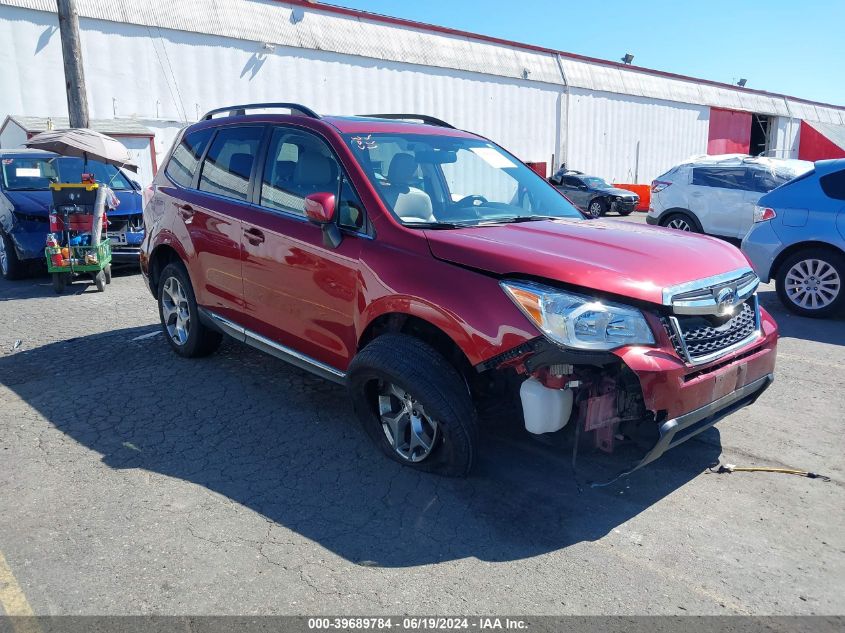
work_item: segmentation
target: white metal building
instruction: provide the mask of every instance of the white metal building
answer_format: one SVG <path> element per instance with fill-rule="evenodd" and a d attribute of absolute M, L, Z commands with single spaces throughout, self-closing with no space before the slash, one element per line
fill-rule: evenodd
<path fill-rule="evenodd" d="M 432 115 L 493 139 L 526 161 L 566 165 L 622 183 L 646 183 L 689 155 L 748 150 L 786 157 L 799 157 L 801 121 L 845 128 L 845 108 L 654 71 L 306 1 L 242 0 L 78 0 L 90 113 L 96 119 L 129 118 L 152 131 L 159 164 L 178 128 L 216 106 L 257 101 L 296 101 L 324 113 L 414 112 Z M 67 110 L 55 0 L 0 0 L 0 115 L 66 116 Z"/>

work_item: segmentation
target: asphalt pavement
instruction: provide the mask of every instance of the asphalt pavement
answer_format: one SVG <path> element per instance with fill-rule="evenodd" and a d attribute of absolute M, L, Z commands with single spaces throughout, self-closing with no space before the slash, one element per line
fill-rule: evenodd
<path fill-rule="evenodd" d="M 581 489 L 571 473 L 569 453 L 504 427 L 485 429 L 479 466 L 466 481 L 418 474 L 382 458 L 359 429 L 344 390 L 230 340 L 211 358 L 185 361 L 172 353 L 160 333 L 156 305 L 137 274 L 123 272 L 102 295 L 83 283 L 56 297 L 47 277 L 0 284 L 0 612 L 48 614 L 595 614 L 842 614 L 845 609 L 845 502 L 842 437 L 845 406 L 845 320 L 814 321 L 785 313 L 769 285 L 759 295 L 782 327 L 776 382 L 760 400 L 616 485 L 598 489 L 582 485 L 590 473 L 613 470 L 612 458 L 584 455 L 579 460 Z M 797 468 L 827 474 L 831 482 L 773 473 L 708 474 L 707 466 L 718 459 L 737 465 Z"/>

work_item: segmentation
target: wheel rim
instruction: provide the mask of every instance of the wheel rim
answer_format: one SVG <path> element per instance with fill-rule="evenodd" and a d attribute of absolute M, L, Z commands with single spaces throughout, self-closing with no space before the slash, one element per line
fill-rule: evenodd
<path fill-rule="evenodd" d="M 691 225 L 685 219 L 681 218 L 672 218 L 667 224 L 668 227 L 674 229 L 689 232 L 692 230 Z"/>
<path fill-rule="evenodd" d="M 4 236 L 0 234 L 0 270 L 4 275 L 8 274 L 8 256 L 6 251 L 5 240 Z"/>
<path fill-rule="evenodd" d="M 838 297 L 841 287 L 841 279 L 837 270 L 829 263 L 823 260 L 814 258 L 799 261 L 790 268 L 785 277 L 785 290 L 788 297 L 795 305 L 808 310 L 815 310 L 824 308 L 832 304 Z"/>
<path fill-rule="evenodd" d="M 439 436 L 439 424 L 427 415 L 422 405 L 410 394 L 393 384 L 385 382 L 380 385 L 378 393 L 379 414 L 383 430 L 388 441 L 394 450 L 403 460 L 415 463 L 426 459 L 431 453 L 435 446 Z"/>
<path fill-rule="evenodd" d="M 600 203 L 595 202 L 590 204 L 589 209 L 590 214 L 594 217 L 600 217 L 602 208 Z"/>
<path fill-rule="evenodd" d="M 187 342 L 190 332 L 190 313 L 187 296 L 183 287 L 179 280 L 174 277 L 169 277 L 164 283 L 162 297 L 162 318 L 168 333 L 174 343 L 181 346 Z"/>

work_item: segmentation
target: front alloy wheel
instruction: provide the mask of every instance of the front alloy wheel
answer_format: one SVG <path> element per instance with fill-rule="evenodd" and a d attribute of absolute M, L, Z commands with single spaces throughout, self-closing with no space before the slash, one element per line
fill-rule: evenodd
<path fill-rule="evenodd" d="M 605 211 L 605 206 L 602 201 L 597 199 L 592 201 L 589 206 L 588 211 L 589 215 L 593 218 L 598 218 L 602 216 Z"/>
<path fill-rule="evenodd" d="M 162 298 L 162 318 L 168 334 L 176 346 L 183 346 L 187 343 L 190 333 L 191 320 L 187 294 L 183 286 L 175 276 L 167 277 L 163 287 Z"/>
<path fill-rule="evenodd" d="M 422 461 L 430 455 L 439 438 L 438 423 L 428 416 L 423 406 L 412 395 L 390 382 L 382 382 L 378 391 L 378 403 L 380 420 L 387 440 L 394 450 L 403 460 L 414 463 Z"/>

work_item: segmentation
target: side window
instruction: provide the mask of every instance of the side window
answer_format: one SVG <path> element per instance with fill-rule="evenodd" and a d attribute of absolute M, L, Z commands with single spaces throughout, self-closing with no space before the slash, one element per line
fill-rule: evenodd
<path fill-rule="evenodd" d="M 273 129 L 265 163 L 263 167 L 260 195 L 260 204 L 268 208 L 304 216 L 304 198 L 312 193 L 325 192 L 338 194 L 340 187 L 340 167 L 326 143 L 310 133 L 278 127 Z"/>
<path fill-rule="evenodd" d="M 174 151 L 165 169 L 166 175 L 175 183 L 183 187 L 191 187 L 199 160 L 214 131 L 213 127 L 186 134 Z"/>
<path fill-rule="evenodd" d="M 247 200 L 249 196 L 249 180 L 252 166 L 265 128 L 259 127 L 238 127 L 220 128 L 203 162 L 199 185 L 200 190 L 239 200 Z"/>
<path fill-rule="evenodd" d="M 363 205 L 346 177 L 343 177 L 341 187 L 341 194 L 339 199 L 338 208 L 339 225 L 343 228 L 355 231 L 362 231 L 365 227 L 365 221 L 366 215 Z"/>
<path fill-rule="evenodd" d="M 831 198 L 839 200 L 845 200 L 845 170 L 831 173 L 819 178 L 820 185 L 825 195 Z"/>
<path fill-rule="evenodd" d="M 575 189 L 579 188 L 582 182 L 576 178 L 569 176 L 563 178 L 563 184 L 568 187 Z"/>
<path fill-rule="evenodd" d="M 693 175 L 692 184 L 696 185 L 728 189 L 748 189 L 748 185 L 746 181 L 746 170 L 742 168 L 710 167 L 699 167 L 693 169 Z"/>

